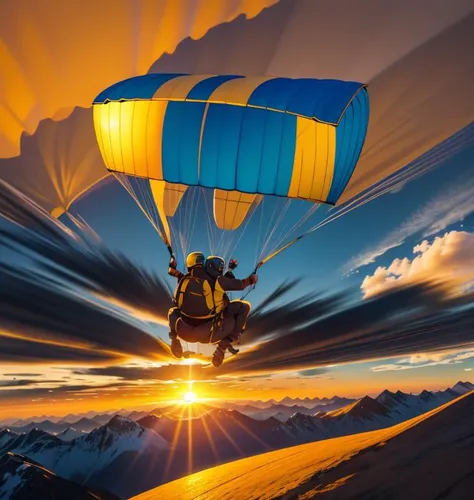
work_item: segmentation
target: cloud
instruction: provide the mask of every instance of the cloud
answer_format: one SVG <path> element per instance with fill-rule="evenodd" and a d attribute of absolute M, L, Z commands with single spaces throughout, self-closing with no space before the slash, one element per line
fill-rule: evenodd
<path fill-rule="evenodd" d="M 153 359 L 167 359 L 170 355 L 165 343 L 134 326 L 114 311 L 98 307 L 84 296 L 65 287 L 57 286 L 45 277 L 32 271 L 22 271 L 6 265 L 0 265 L 0 317 L 3 327 L 7 332 L 0 335 L 0 359 L 10 361 L 14 358 L 37 360 L 58 359 L 60 354 L 66 360 L 108 360 L 137 356 Z M 37 348 L 40 342 L 44 343 L 43 348 Z M 20 353 L 20 345 L 25 349 Z"/>
<path fill-rule="evenodd" d="M 115 366 L 95 367 L 75 373 L 99 376 L 114 376 L 126 381 L 151 380 L 175 380 L 184 379 L 225 381 L 236 377 L 250 379 L 256 376 L 267 377 L 269 373 L 299 372 L 300 377 L 313 376 L 326 372 L 328 366 L 383 358 L 404 356 L 411 363 L 435 361 L 440 358 L 439 352 L 464 346 L 464 351 L 454 361 L 459 362 L 469 352 L 465 345 L 474 344 L 474 317 L 473 296 L 448 298 L 440 288 L 423 285 L 414 285 L 390 291 L 361 303 L 353 303 L 351 294 L 328 297 L 307 297 L 300 301 L 288 301 L 287 305 L 274 307 L 270 299 L 267 308 L 258 309 L 257 314 L 249 319 L 248 327 L 242 338 L 242 349 L 238 355 L 228 359 L 219 369 L 197 365 L 166 365 L 158 367 Z"/>
<path fill-rule="evenodd" d="M 168 346 L 139 327 L 120 307 L 110 307 L 114 301 L 127 303 L 132 308 L 146 310 L 152 307 L 165 312 L 169 306 L 166 289 L 158 279 L 135 267 L 125 258 L 111 253 L 95 241 L 92 245 L 87 238 L 68 231 L 29 201 L 0 182 L 0 212 L 19 227 L 22 231 L 2 230 L 2 244 L 28 252 L 35 266 L 44 264 L 37 270 L 16 269 L 4 263 L 0 265 L 0 320 L 5 330 L 0 337 L 0 360 L 38 362 L 73 361 L 106 366 L 100 374 L 110 375 L 115 364 L 126 364 L 132 357 L 153 358 L 161 362 L 172 360 Z M 388 291 L 362 303 L 355 303 L 353 290 L 327 296 L 314 294 L 298 298 L 297 280 L 282 285 L 254 310 L 243 338 L 241 353 L 225 362 L 221 368 L 179 365 L 164 365 L 150 372 L 121 370 L 113 372 L 123 380 L 169 380 L 188 378 L 191 369 L 196 380 L 281 372 L 302 372 L 337 364 L 434 351 L 474 342 L 474 310 L 471 296 L 449 297 L 439 287 L 420 284 L 406 286 Z M 109 302 L 95 300 L 99 294 L 111 297 Z"/>
<path fill-rule="evenodd" d="M 315 377 L 326 373 L 327 371 L 326 369 L 322 368 L 315 368 L 311 369 L 305 370 L 297 372 L 299 373 L 297 374 L 302 377 Z"/>
<path fill-rule="evenodd" d="M 27 361 L 31 362 L 72 361 L 91 363 L 117 361 L 136 356 L 162 360 L 171 358 L 168 346 L 136 325 L 134 319 L 115 304 L 124 303 L 133 311 L 154 311 L 157 317 L 164 318 L 169 307 L 169 291 L 161 279 L 144 271 L 120 254 L 113 253 L 96 240 L 91 241 L 89 233 L 77 234 L 71 231 L 13 188 L 0 180 L 0 215 L 11 223 L 0 228 L 0 247 L 10 248 L 28 257 L 28 266 L 19 267 L 7 262 L 0 262 L 0 321 L 3 329 L 0 333 L 0 361 Z"/>
<path fill-rule="evenodd" d="M 38 383 L 38 381 L 26 379 L 22 379 L 18 380 L 0 380 L 0 387 L 19 387 L 33 385 Z"/>
<path fill-rule="evenodd" d="M 125 383 L 118 382 L 99 385 L 88 385 L 84 384 L 78 385 L 65 385 L 52 388 L 45 388 L 41 387 L 37 388 L 29 388 L 10 390 L 0 390 L 0 400 L 21 400 L 37 398 L 55 400 L 67 397 L 75 399 L 75 396 L 80 395 L 84 397 L 92 392 L 97 393 L 115 390 L 133 389 L 135 391 L 141 388 Z"/>
<path fill-rule="evenodd" d="M 197 364 L 188 365 L 184 364 L 168 364 L 156 367 L 118 366 L 97 367 L 81 370 L 76 370 L 73 374 L 80 375 L 88 375 L 113 377 L 117 377 L 123 380 L 129 381 L 150 380 L 158 381 L 175 380 L 203 380 L 209 378 L 211 373 L 216 376 L 216 371 L 211 372 L 201 365 Z"/>
<path fill-rule="evenodd" d="M 436 237 L 432 243 L 425 240 L 413 248 L 413 252 L 416 256 L 411 260 L 407 258 L 394 260 L 389 267 L 378 267 L 373 275 L 366 276 L 362 283 L 361 288 L 366 299 L 375 295 L 398 286 L 419 283 L 426 281 L 443 283 L 450 293 L 457 293 L 467 290 L 474 282 L 474 234 L 462 231 L 452 231 L 440 237 Z"/>
<path fill-rule="evenodd" d="M 302 371 L 331 365 L 366 361 L 377 359 L 402 356 L 420 352 L 433 353 L 463 347 L 474 343 L 474 295 L 447 297 L 443 288 L 423 284 L 417 284 L 394 289 L 360 303 L 354 303 L 351 294 L 307 299 L 303 304 L 298 301 L 290 302 L 286 305 L 259 312 L 258 316 L 249 320 L 248 328 L 242 337 L 244 345 L 240 354 L 227 360 L 218 372 L 225 374 L 245 374 Z"/>
<path fill-rule="evenodd" d="M 377 258 L 383 255 L 388 251 L 402 245 L 408 237 L 421 233 L 426 237 L 433 235 L 445 229 L 450 225 L 462 220 L 474 211 L 474 180 L 460 181 L 448 188 L 443 190 L 422 208 L 416 212 L 406 221 L 375 246 L 350 260 L 344 267 L 345 272 L 353 272 L 359 268 L 375 262 Z"/>
<path fill-rule="evenodd" d="M 430 367 L 441 365 L 461 364 L 467 359 L 474 358 L 474 349 L 466 351 L 462 351 L 455 353 L 450 352 L 446 353 L 438 353 L 430 354 L 428 353 L 416 354 L 404 359 L 399 360 L 394 363 L 380 365 L 372 367 L 371 370 L 375 372 L 407 370 L 412 369 Z"/>
<path fill-rule="evenodd" d="M 95 364 L 114 361 L 119 362 L 125 358 L 109 352 L 104 352 L 100 348 L 94 349 L 79 349 L 55 343 L 33 340 L 38 331 L 37 329 L 31 332 L 31 338 L 19 338 L 6 335 L 0 331 L 0 362 L 19 363 L 51 363 L 70 362 L 91 364 Z M 56 329 L 57 325 L 54 325 L 55 330 L 51 334 L 57 334 Z M 81 325 L 76 325 L 79 329 Z M 26 335 L 29 333 L 24 330 Z"/>
<path fill-rule="evenodd" d="M 28 256 L 36 268 L 43 270 L 57 281 L 66 282 L 70 286 L 87 291 L 102 300 L 121 307 L 140 317 L 146 316 L 162 322 L 166 320 L 171 298 L 169 287 L 162 279 L 138 266 L 119 252 L 111 250 L 104 246 L 84 223 L 81 224 L 82 229 L 75 233 L 47 213 L 28 198 L 4 182 L 0 180 L 0 216 L 12 223 L 6 227 L 0 229 L 0 245 Z"/>

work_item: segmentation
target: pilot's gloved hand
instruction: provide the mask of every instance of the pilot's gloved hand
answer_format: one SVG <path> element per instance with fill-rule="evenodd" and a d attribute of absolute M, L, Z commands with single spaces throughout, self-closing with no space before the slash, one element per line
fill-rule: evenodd
<path fill-rule="evenodd" d="M 238 261 L 235 259 L 230 259 L 228 266 L 230 270 L 234 270 L 238 265 Z"/>
<path fill-rule="evenodd" d="M 169 262 L 169 267 L 173 269 L 176 269 L 177 267 L 177 263 L 175 258 L 173 257 L 172 257 Z"/>
<path fill-rule="evenodd" d="M 258 281 L 258 276 L 257 274 L 253 274 L 249 276 L 250 281 L 252 285 L 255 285 Z"/>

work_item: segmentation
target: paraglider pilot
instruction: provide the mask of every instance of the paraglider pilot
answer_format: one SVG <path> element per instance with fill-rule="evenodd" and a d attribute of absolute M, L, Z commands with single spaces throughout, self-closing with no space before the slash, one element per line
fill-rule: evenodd
<path fill-rule="evenodd" d="M 168 319 L 170 328 L 171 348 L 173 355 L 179 358 L 184 354 L 179 338 L 191 343 L 218 343 L 211 362 L 217 367 L 222 364 L 226 349 L 235 354 L 239 351 L 232 346 L 232 342 L 238 341 L 246 326 L 247 319 L 251 310 L 251 303 L 241 300 L 230 300 L 225 292 L 243 290 L 249 286 L 257 283 L 258 277 L 255 273 L 242 280 L 236 279 L 232 271 L 239 264 L 234 258 L 229 261 L 229 270 L 224 274 L 225 261 L 219 256 L 210 256 L 206 260 L 201 252 L 193 252 L 186 257 L 187 274 L 183 274 L 177 268 L 175 259 L 171 258 L 168 273 L 177 278 L 178 282 L 174 297 L 174 307 L 169 310 Z"/>

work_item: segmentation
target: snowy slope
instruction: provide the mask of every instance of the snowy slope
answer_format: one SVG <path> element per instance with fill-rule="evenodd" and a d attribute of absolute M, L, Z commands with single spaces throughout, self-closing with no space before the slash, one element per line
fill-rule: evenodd
<path fill-rule="evenodd" d="M 263 420 L 253 419 L 235 410 L 229 410 L 215 408 L 201 417 L 188 420 L 179 421 L 166 417 L 147 416 L 141 419 L 138 423 L 157 432 L 165 439 L 184 449 L 189 449 L 189 435 L 192 434 L 192 445 L 199 459 L 207 457 L 211 458 L 215 461 L 215 451 L 221 459 L 235 458 L 241 456 L 248 456 L 255 453 L 287 445 L 293 444 L 287 433 L 282 428 L 282 423 L 274 418 Z"/>
<path fill-rule="evenodd" d="M 0 451 L 3 449 L 8 447 L 8 443 L 12 441 L 14 438 L 18 437 L 18 433 L 14 432 L 9 429 L 4 429 L 0 431 Z"/>
<path fill-rule="evenodd" d="M 91 491 L 79 485 L 61 478 L 46 469 L 39 464 L 24 456 L 8 453 L 0 457 L 0 499 L 5 500 L 100 500 L 118 500 L 118 497 L 105 492 Z"/>
<path fill-rule="evenodd" d="M 109 423 L 82 437 L 77 438 L 69 442 L 65 442 L 56 437 L 39 430 L 32 430 L 27 434 L 18 436 L 14 441 L 9 444 L 10 451 L 23 454 L 38 462 L 55 473 L 67 479 L 86 481 L 89 476 L 104 468 L 123 453 L 133 451 L 148 452 L 168 450 L 170 445 L 159 435 L 152 430 L 146 429 L 134 422 L 123 417 L 115 416 Z"/>
<path fill-rule="evenodd" d="M 415 498 L 422 500 L 438 498 L 468 498 L 474 487 L 474 463 L 470 458 L 474 450 L 473 437 L 474 431 L 474 392 L 423 415 L 387 429 L 297 446 L 260 455 L 215 467 L 169 483 L 135 497 L 134 500 L 190 500 L 257 499 L 298 498 L 311 499 L 317 494 L 324 499 L 385 498 L 396 500 Z M 457 495 L 449 496 L 454 491 Z"/>
<path fill-rule="evenodd" d="M 27 450 L 31 453 L 33 453 L 44 450 L 53 449 L 63 445 L 62 441 L 56 437 L 44 431 L 37 429 L 32 429 L 27 433 L 17 434 L 5 444 L 0 451 L 4 452 L 9 451 L 15 451 L 19 453 L 22 453 Z"/>

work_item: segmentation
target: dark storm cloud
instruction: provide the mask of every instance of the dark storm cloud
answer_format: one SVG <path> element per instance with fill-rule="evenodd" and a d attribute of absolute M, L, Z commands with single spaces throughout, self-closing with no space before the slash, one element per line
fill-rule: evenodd
<path fill-rule="evenodd" d="M 78 230 L 79 235 L 71 231 L 23 195 L 4 182 L 0 180 L 0 215 L 14 224 L 20 231 L 11 225 L 0 229 L 0 244 L 8 248 L 25 253 L 34 260 L 36 264 L 49 272 L 58 279 L 66 280 L 69 284 L 81 287 L 109 300 L 126 304 L 129 308 L 139 310 L 163 319 L 167 317 L 170 301 L 170 292 L 168 286 L 157 276 L 144 270 L 118 252 L 112 252 L 91 235 L 86 225 L 84 231 Z"/>
<path fill-rule="evenodd" d="M 473 302 L 473 295 L 447 300 L 441 287 L 428 284 L 423 284 L 395 290 L 364 302 L 350 305 L 348 297 L 345 307 L 341 296 L 331 299 L 317 298 L 301 306 L 296 302 L 261 313 L 253 320 L 249 321 L 248 336 L 253 340 L 267 336 L 269 332 L 277 332 L 270 340 L 258 344 L 255 349 L 243 352 L 224 365 L 222 371 L 227 373 L 268 372 L 286 370 L 302 371 L 306 368 L 409 354 L 415 352 L 430 352 L 450 348 L 462 348 L 474 341 L 474 307 L 465 307 Z M 299 311 L 304 311 L 303 315 L 306 326 L 298 328 L 301 324 Z M 320 311 L 324 311 L 322 318 Z"/>
<path fill-rule="evenodd" d="M 5 373 L 7 374 L 2 374 L 6 377 L 10 376 L 13 377 L 41 377 L 42 375 L 43 374 L 35 373 Z"/>

